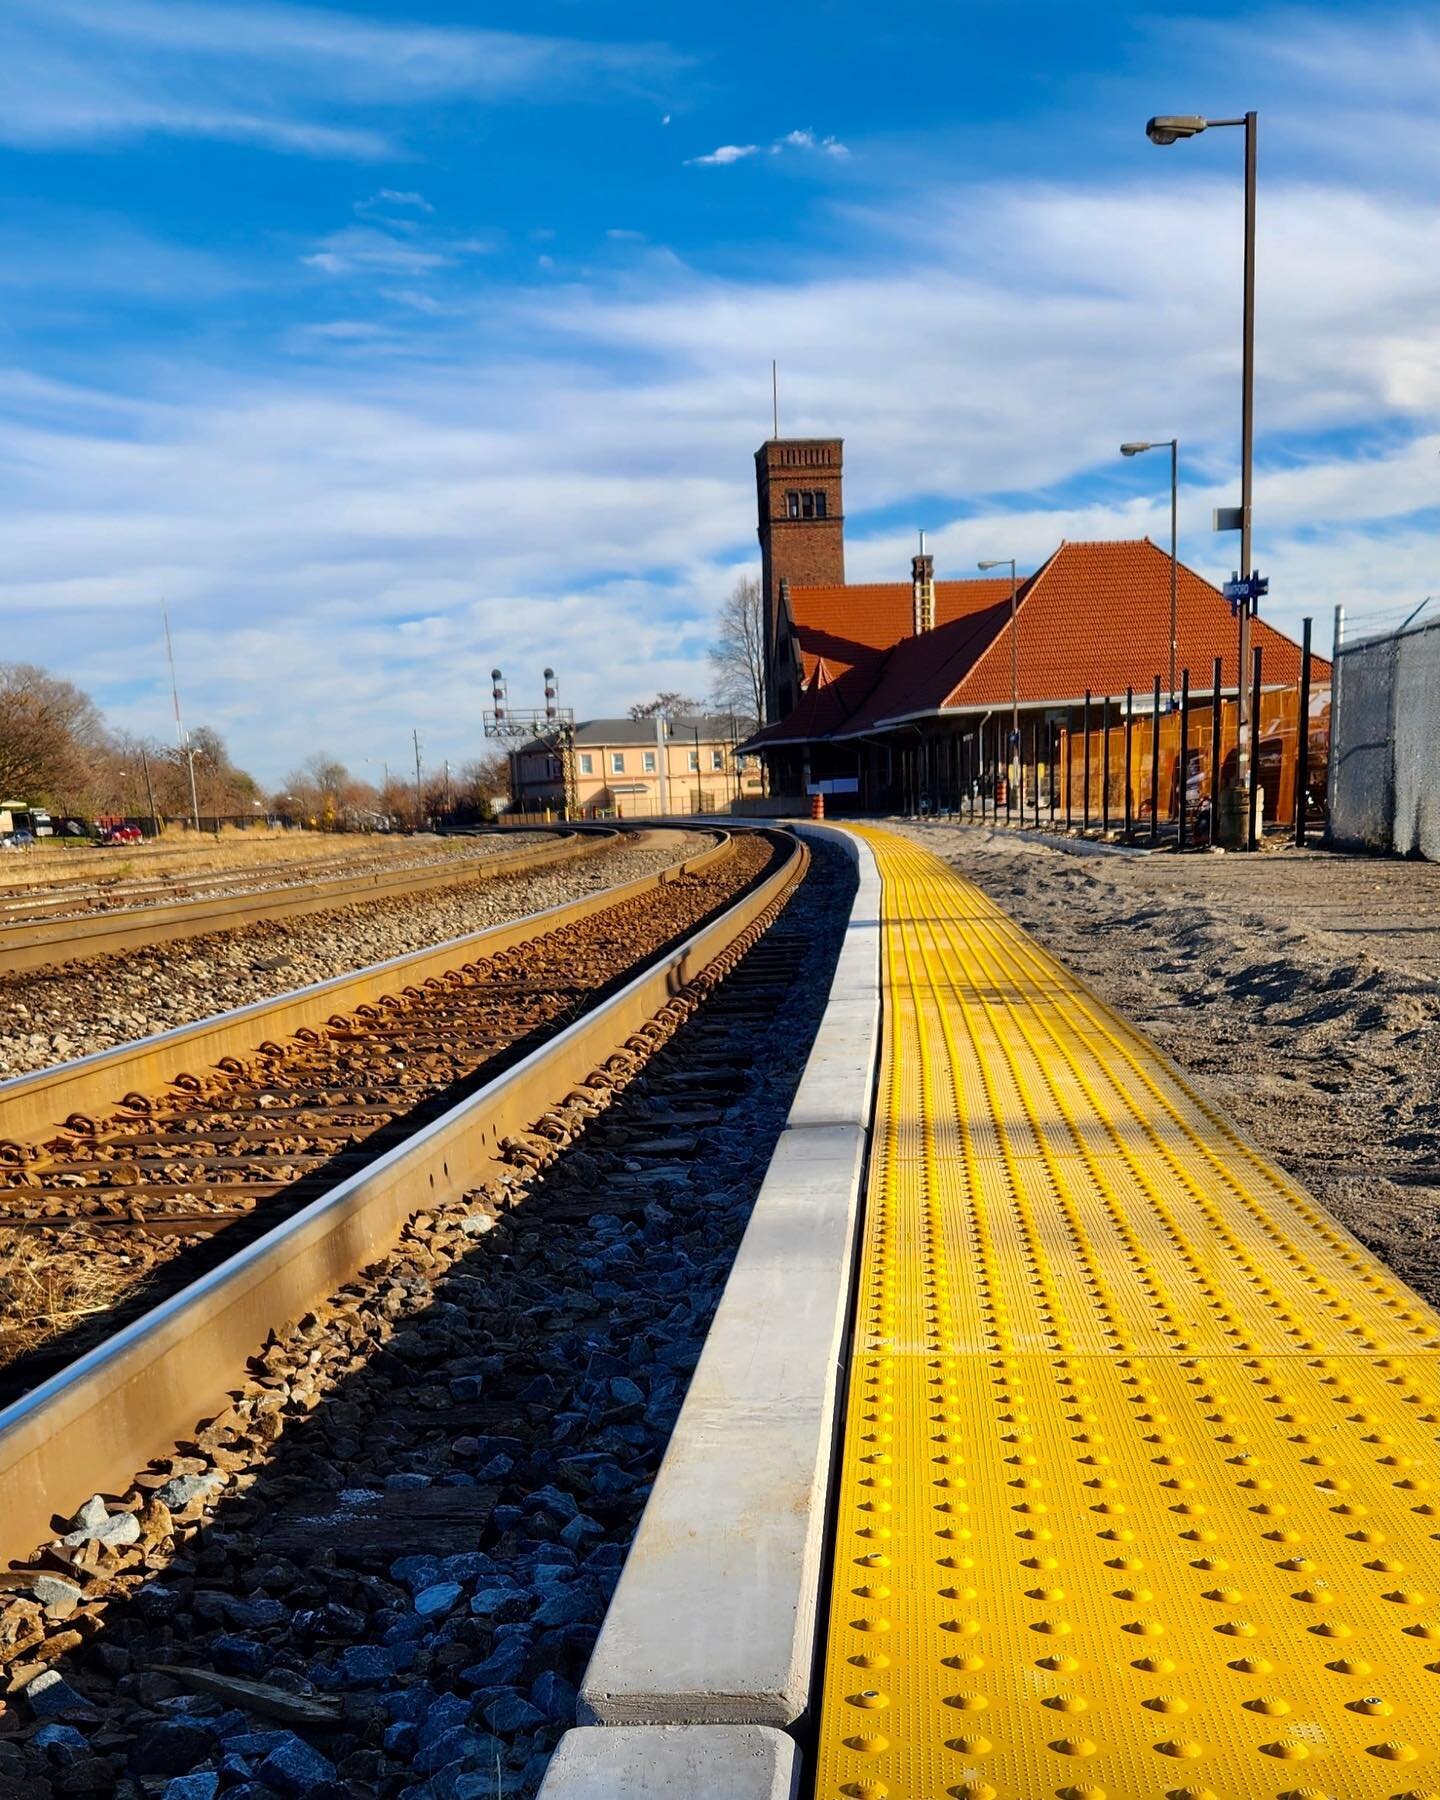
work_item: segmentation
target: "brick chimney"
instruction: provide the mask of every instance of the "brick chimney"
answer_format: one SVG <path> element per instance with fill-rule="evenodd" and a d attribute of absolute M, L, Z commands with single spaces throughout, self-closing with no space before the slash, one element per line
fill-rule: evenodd
<path fill-rule="evenodd" d="M 923 529 L 920 533 L 920 550 L 912 559 L 913 631 L 916 636 L 932 630 L 935 623 L 934 596 L 934 558 L 925 552 L 925 535 Z"/>

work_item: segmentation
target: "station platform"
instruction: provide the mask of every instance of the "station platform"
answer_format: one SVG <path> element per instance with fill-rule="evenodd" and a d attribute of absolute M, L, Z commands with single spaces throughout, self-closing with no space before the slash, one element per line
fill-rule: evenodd
<path fill-rule="evenodd" d="M 1158 1052 L 958 874 L 899 835 L 862 829 L 881 877 L 883 1037 L 860 1255 L 813 1791 L 818 1800 L 1250 1800 L 1259 1796 L 1377 1800 L 1440 1795 L 1440 1367 L 1440 1319 L 1191 1089 Z"/>

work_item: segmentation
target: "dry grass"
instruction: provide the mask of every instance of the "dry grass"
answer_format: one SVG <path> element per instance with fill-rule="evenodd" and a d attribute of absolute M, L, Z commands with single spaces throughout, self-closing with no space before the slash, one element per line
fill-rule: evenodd
<path fill-rule="evenodd" d="M 0 1363 L 6 1362 L 69 1330 L 83 1320 L 105 1314 L 133 1281 L 134 1271 L 113 1259 L 90 1251 L 60 1251 L 40 1233 L 0 1229 Z"/>
<path fill-rule="evenodd" d="M 250 874 L 274 863 L 344 862 L 413 859 L 418 854 L 433 855 L 439 846 L 463 851 L 464 840 L 422 840 L 379 834 L 338 834 L 258 828 L 246 831 L 227 828 L 217 836 L 200 835 L 171 824 L 163 839 L 120 849 L 65 848 L 43 842 L 23 854 L 0 858 L 0 891 L 138 877 L 165 877 L 229 871 Z"/>

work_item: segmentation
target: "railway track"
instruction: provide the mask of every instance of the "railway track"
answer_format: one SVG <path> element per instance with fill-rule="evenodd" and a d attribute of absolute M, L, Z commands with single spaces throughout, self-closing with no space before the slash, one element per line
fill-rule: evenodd
<path fill-rule="evenodd" d="M 634 882 L 632 890 L 559 909 L 544 925 L 524 921 L 435 952 L 401 959 L 216 1021 L 0 1086 L 0 1230 L 30 1238 L 54 1285 L 71 1269 L 77 1292 L 113 1294 L 113 1303 L 64 1329 L 64 1306 L 51 1322 L 0 1317 L 0 1402 L 42 1379 L 141 1305 L 149 1305 L 371 1163 L 535 1043 L 568 1023 L 617 981 L 746 885 L 773 852 L 766 841 L 752 835 L 691 860 L 682 879 Z"/>
<path fill-rule="evenodd" d="M 0 1689 L 51 1691 L 58 1671 L 84 1746 L 70 1749 L 98 1784 L 137 1784 L 173 1752 L 216 1767 L 222 1740 L 171 1730 L 176 1718 L 214 1717 L 233 1731 L 245 1679 L 260 1683 L 233 1758 L 255 1763 L 310 1749 L 309 1786 L 277 1791 L 391 1795 L 424 1778 L 423 1719 L 397 1736 L 386 1669 L 441 1708 L 436 1721 L 486 1705 L 501 1762 L 499 1793 L 530 1792 L 578 1678 L 804 1057 L 807 1010 L 817 1016 L 838 937 L 833 891 L 843 860 L 833 855 L 820 890 L 796 885 L 798 855 L 708 928 L 690 958 L 671 956 L 641 994 L 612 996 L 612 1019 L 571 1028 L 576 1046 L 552 1105 L 541 1106 L 535 1079 L 520 1084 L 527 1124 L 495 1144 L 487 1178 L 414 1216 L 397 1246 L 265 1348 L 220 1417 L 158 1459 L 122 1503 L 138 1535 L 46 1552 L 0 1596 Z M 511 1595 L 495 1616 L 472 1604 L 417 1653 L 387 1650 L 384 1636 L 444 1560 Z M 528 1593 L 551 1710 L 515 1704 L 476 1685 Z M 42 1568 L 81 1593 L 74 1612 L 47 1618 L 31 1592 Z M 562 1605 L 552 1575 L 567 1560 L 575 1588 Z M 7 1431 L 0 1423 L 0 1483 L 5 1481 Z M 548 1483 L 553 1514 L 532 1503 Z"/>
<path fill-rule="evenodd" d="M 0 898 L 0 973 L 23 971 L 57 963 L 109 955 L 273 920 L 301 917 L 337 906 L 435 890 L 461 883 L 549 869 L 600 852 L 619 841 L 619 833 L 602 828 L 571 829 L 523 837 L 515 848 L 476 854 L 452 851 L 417 862 L 384 865 L 353 873 L 342 863 L 323 865 L 292 863 L 258 871 L 243 889 L 226 888 L 224 874 L 171 878 L 123 887 L 98 887 L 35 899 L 11 892 Z"/>

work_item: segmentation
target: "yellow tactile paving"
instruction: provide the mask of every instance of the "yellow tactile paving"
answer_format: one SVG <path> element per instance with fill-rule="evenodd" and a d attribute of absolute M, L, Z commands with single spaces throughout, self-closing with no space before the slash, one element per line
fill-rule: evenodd
<path fill-rule="evenodd" d="M 938 858 L 888 833 L 867 832 L 884 880 L 885 1043 L 847 1414 L 816 1786 L 816 1799 L 1245 1800 L 1285 1796 L 1361 1800 L 1440 1794 L 1440 1319 L 1183 1084 L 1152 1047 Z"/>

